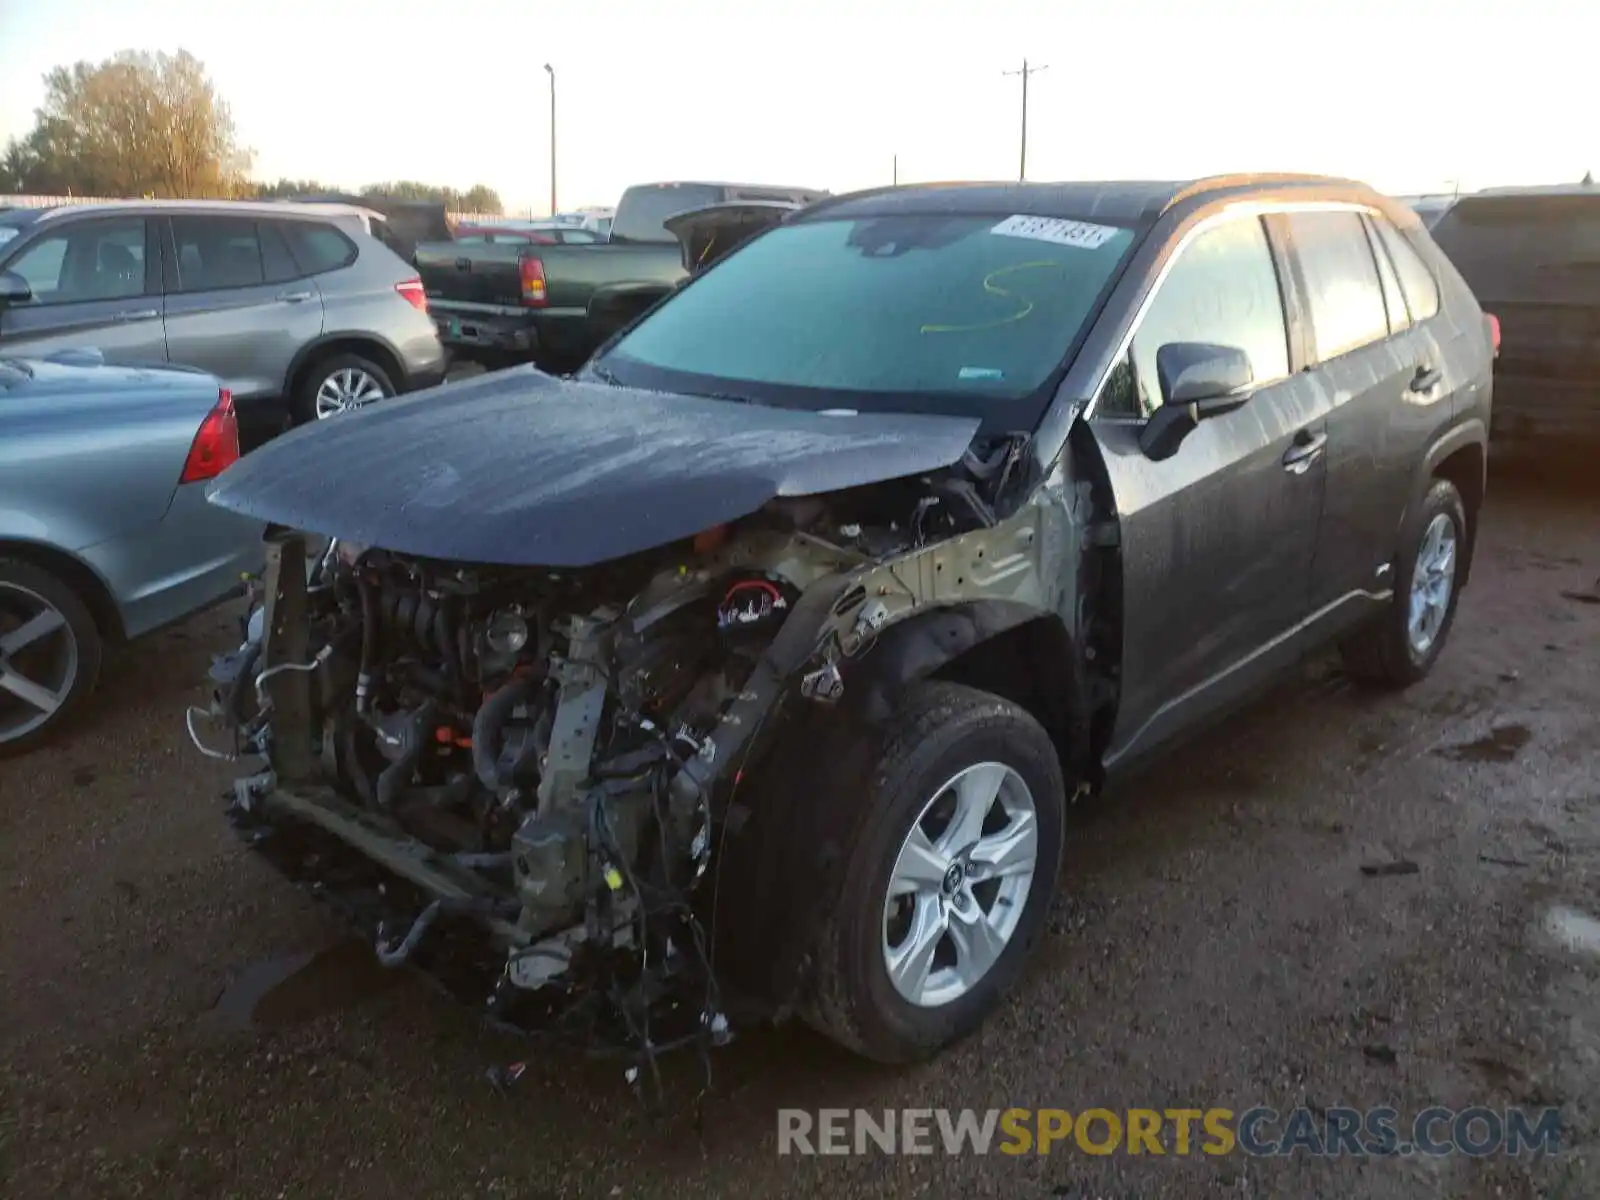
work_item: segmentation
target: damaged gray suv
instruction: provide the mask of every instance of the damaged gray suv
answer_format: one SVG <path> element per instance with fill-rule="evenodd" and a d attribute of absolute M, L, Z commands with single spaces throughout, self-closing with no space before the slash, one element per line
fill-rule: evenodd
<path fill-rule="evenodd" d="M 222 475 L 212 502 L 274 525 L 261 600 L 241 649 L 215 663 L 216 713 L 261 769 L 237 780 L 229 811 L 262 854 L 367 925 L 384 963 L 414 962 L 508 1025 L 555 1026 L 650 1056 L 666 1045 L 722 1041 L 745 1020 L 794 1012 L 854 1051 L 886 1062 L 921 1059 L 975 1028 L 1019 977 L 1053 901 L 1072 800 L 1255 690 L 1311 648 L 1337 642 L 1352 676 L 1395 688 L 1422 678 L 1442 651 L 1468 574 L 1484 489 L 1492 352 L 1489 322 L 1412 212 L 1357 183 L 1275 175 L 1172 184 L 973 185 L 886 190 L 829 199 L 774 222 L 615 337 L 570 381 L 522 368 L 462 382 L 286 436 Z"/>

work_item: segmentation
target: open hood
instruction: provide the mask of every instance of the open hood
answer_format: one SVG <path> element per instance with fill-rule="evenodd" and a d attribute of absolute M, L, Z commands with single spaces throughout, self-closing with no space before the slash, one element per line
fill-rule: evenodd
<path fill-rule="evenodd" d="M 562 567 L 588 566 L 670 543 L 753 512 L 775 497 L 814 495 L 938 469 L 957 463 L 981 424 L 977 418 L 889 414 L 832 415 L 563 380 L 525 366 L 403 396 L 294 430 L 253 452 L 222 474 L 208 492 L 213 503 L 259 520 L 420 557 L 493 564 Z"/>
<path fill-rule="evenodd" d="M 692 274 L 705 269 L 757 234 L 778 223 L 803 206 L 785 201 L 740 201 L 712 205 L 677 213 L 663 222 L 665 228 L 677 238 L 683 250 L 683 267 Z"/>

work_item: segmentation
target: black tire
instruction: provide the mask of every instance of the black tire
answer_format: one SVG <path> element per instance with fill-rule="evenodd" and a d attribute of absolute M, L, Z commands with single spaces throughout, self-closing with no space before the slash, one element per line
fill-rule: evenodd
<path fill-rule="evenodd" d="M 882 1063 L 906 1063 L 924 1059 L 975 1031 L 1019 977 L 1046 919 L 1059 873 L 1067 795 L 1057 751 L 1045 729 L 1024 709 L 998 696 L 956 684 L 930 683 L 911 690 L 887 733 L 866 795 L 852 788 L 832 823 L 853 822 L 852 828 L 835 830 L 839 842 L 849 847 L 837 900 L 829 903 L 814 946 L 814 974 L 803 1014 L 813 1027 L 851 1050 Z M 916 1007 L 896 990 L 884 960 L 885 900 L 898 853 L 911 828 L 943 784 L 968 766 L 987 761 L 1002 763 L 1017 772 L 1032 793 L 1039 843 L 1033 879 L 1015 930 L 989 971 L 964 995 L 938 1007 Z"/>
<path fill-rule="evenodd" d="M 34 594 L 60 613 L 72 635 L 76 649 L 76 669 L 57 708 L 51 716 L 29 730 L 14 737 L 7 736 L 14 716 L 20 720 L 20 705 L 7 689 L 0 689 L 0 758 L 13 757 L 30 751 L 67 728 L 76 719 L 98 682 L 103 653 L 103 640 L 90 611 L 78 594 L 56 575 L 32 563 L 14 559 L 0 558 L 0 607 L 7 602 L 6 585 Z M 4 609 L 0 608 L 0 635 L 8 630 Z"/>
<path fill-rule="evenodd" d="M 295 425 L 311 422 L 317 419 L 317 395 L 323 384 L 339 372 L 350 370 L 366 372 L 381 389 L 385 398 L 393 397 L 397 390 L 387 371 L 371 359 L 357 354 L 341 353 L 317 360 L 304 371 L 300 385 L 291 402 L 291 415 Z"/>
<path fill-rule="evenodd" d="M 1470 550 L 1470 529 L 1462 497 L 1453 483 L 1445 479 L 1434 479 L 1412 521 L 1395 567 L 1393 601 L 1380 615 L 1341 643 L 1340 650 L 1346 673 L 1361 683 L 1395 691 L 1416 683 L 1429 673 L 1446 643 L 1455 617 L 1460 588 Z M 1430 524 L 1440 515 L 1448 516 L 1454 527 L 1456 549 L 1455 564 L 1446 610 L 1438 630 L 1425 651 L 1418 652 L 1409 634 L 1409 611 L 1412 579 L 1419 551 Z"/>

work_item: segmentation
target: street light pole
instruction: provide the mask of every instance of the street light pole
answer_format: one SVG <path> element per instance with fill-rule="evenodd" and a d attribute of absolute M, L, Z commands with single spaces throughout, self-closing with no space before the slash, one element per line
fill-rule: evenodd
<path fill-rule="evenodd" d="M 550 207 L 552 217 L 557 211 L 557 151 L 556 128 L 556 77 L 552 65 L 546 62 L 543 68 L 549 76 L 550 94 Z"/>
<path fill-rule="evenodd" d="M 1028 82 L 1030 75 L 1048 69 L 1048 65 L 1030 67 L 1025 58 L 1020 71 L 1002 72 L 1006 75 L 1020 75 L 1022 87 L 1021 102 L 1021 140 L 1019 174 L 1019 181 L 1025 181 L 1026 175 L 1028 96 Z"/>

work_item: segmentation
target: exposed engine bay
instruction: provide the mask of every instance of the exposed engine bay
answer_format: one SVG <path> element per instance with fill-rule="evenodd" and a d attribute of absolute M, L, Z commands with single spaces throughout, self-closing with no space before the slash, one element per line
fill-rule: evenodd
<path fill-rule="evenodd" d="M 214 716 L 232 727 L 237 753 L 261 755 L 267 769 L 236 782 L 233 815 L 253 840 L 270 841 L 281 827 L 311 828 L 378 868 L 386 883 L 360 885 L 386 898 L 376 936 L 379 959 L 398 966 L 431 942 L 434 926 L 465 921 L 490 937 L 489 1012 L 519 1026 L 585 998 L 602 997 L 612 1041 L 642 1061 L 673 1041 L 712 1044 L 729 1036 L 712 960 L 716 892 L 701 885 L 714 870 L 730 793 L 784 703 L 838 703 L 850 668 L 889 626 L 926 607 L 1006 596 L 1031 613 L 1053 603 L 1063 542 L 1040 531 L 1064 528 L 1059 511 L 1034 504 L 999 522 L 988 502 L 1018 458 L 1015 441 L 938 476 L 896 480 L 819 497 L 777 498 L 752 515 L 679 542 L 592 567 L 559 570 L 437 561 L 334 540 L 314 553 L 302 533 L 272 535 L 262 598 L 240 650 L 213 665 Z M 678 1013 L 675 1036 L 649 1025 L 666 1008 Z M 301 877 L 325 891 L 330 873 L 320 866 Z"/>

